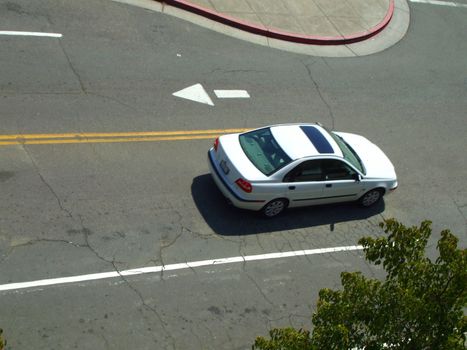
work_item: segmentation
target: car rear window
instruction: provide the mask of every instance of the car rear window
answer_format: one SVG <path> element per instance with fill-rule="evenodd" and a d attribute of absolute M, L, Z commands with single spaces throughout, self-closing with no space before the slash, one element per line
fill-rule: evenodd
<path fill-rule="evenodd" d="M 240 145 L 248 158 L 262 173 L 268 176 L 272 174 L 292 161 L 291 158 L 284 152 L 275 139 L 272 134 L 270 128 L 261 129 L 242 134 L 239 137 Z"/>

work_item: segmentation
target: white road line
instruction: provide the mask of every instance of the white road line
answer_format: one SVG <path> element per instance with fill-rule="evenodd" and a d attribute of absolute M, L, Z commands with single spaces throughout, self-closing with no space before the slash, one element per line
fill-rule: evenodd
<path fill-rule="evenodd" d="M 416 3 L 422 3 L 434 5 L 445 6 L 456 7 L 460 7 L 467 8 L 467 4 L 462 4 L 451 2 L 446 1 L 430 0 L 410 0 L 411 2 Z"/>
<path fill-rule="evenodd" d="M 250 98 L 250 96 L 246 90 L 214 90 L 214 92 L 218 99 L 219 98 Z"/>
<path fill-rule="evenodd" d="M 66 277 L 39 280 L 27 282 L 12 283 L 0 285 L 0 291 L 16 290 L 62 284 L 66 284 L 105 279 L 113 278 L 117 278 L 121 276 L 129 276 L 140 275 L 165 271 L 170 271 L 200 267 L 207 266 L 236 263 L 252 261 L 267 260 L 312 255 L 362 250 L 363 246 L 345 246 L 339 247 L 292 251 L 255 255 L 231 257 L 174 264 L 159 266 L 152 266 L 120 271 L 116 271 Z"/>
<path fill-rule="evenodd" d="M 48 37 L 61 38 L 63 34 L 58 33 L 54 33 L 36 32 L 16 31 L 0 31 L 0 35 L 19 36 L 27 36 L 44 37 Z"/>

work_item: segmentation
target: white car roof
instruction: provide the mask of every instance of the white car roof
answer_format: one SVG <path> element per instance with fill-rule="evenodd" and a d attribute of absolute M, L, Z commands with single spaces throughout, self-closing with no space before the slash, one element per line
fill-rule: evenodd
<path fill-rule="evenodd" d="M 293 160 L 305 157 L 321 155 L 322 154 L 331 154 L 342 157 L 343 155 L 338 145 L 325 129 L 316 124 L 286 124 L 282 125 L 275 125 L 270 128 L 272 134 L 280 146 L 287 154 Z"/>

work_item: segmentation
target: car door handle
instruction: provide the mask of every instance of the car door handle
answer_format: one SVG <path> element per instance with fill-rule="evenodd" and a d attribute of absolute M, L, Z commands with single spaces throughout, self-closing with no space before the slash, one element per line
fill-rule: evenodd
<path fill-rule="evenodd" d="M 295 190 L 296 187 L 294 186 L 289 186 L 289 188 L 288 186 L 289 190 Z"/>
<path fill-rule="evenodd" d="M 332 184 L 326 184 L 325 186 L 328 188 L 332 187 Z"/>

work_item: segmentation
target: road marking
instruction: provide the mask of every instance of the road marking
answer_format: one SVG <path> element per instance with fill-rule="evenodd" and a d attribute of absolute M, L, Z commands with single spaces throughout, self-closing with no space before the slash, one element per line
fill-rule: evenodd
<path fill-rule="evenodd" d="M 16 31 L 0 31 L 0 35 L 17 36 L 27 36 L 44 37 L 48 37 L 61 38 L 63 34 L 57 33 L 35 32 L 17 31 Z"/>
<path fill-rule="evenodd" d="M 217 98 L 250 98 L 250 96 L 246 90 L 214 90 L 214 92 Z"/>
<path fill-rule="evenodd" d="M 211 139 L 223 134 L 244 132 L 250 129 L 237 128 L 235 129 L 222 129 L 200 130 L 174 131 L 159 131 L 137 132 L 123 132 L 101 133 L 68 133 L 46 134 L 22 134 L 0 135 L 0 146 L 19 145 L 34 145 L 57 144 L 101 143 L 134 142 L 146 142 L 165 141 L 186 140 Z"/>
<path fill-rule="evenodd" d="M 338 247 L 293 251 L 255 255 L 231 257 L 174 264 L 145 267 L 119 271 L 115 271 L 74 276 L 39 280 L 27 282 L 12 283 L 0 285 L 0 291 L 18 290 L 23 289 L 63 284 L 66 284 L 105 279 L 116 278 L 123 276 L 133 276 L 167 271 L 171 271 L 224 264 L 241 263 L 251 261 L 256 261 L 295 257 L 322 254 L 362 250 L 363 246 L 344 246 Z"/>
<path fill-rule="evenodd" d="M 434 5 L 445 6 L 467 8 L 467 4 L 462 4 L 451 2 L 446 1 L 430 0 L 410 0 L 411 2 L 416 3 L 422 3 Z"/>
<path fill-rule="evenodd" d="M 197 102 L 214 106 L 214 104 L 211 99 L 201 84 L 197 84 L 193 85 L 173 93 L 172 95 Z"/>
<path fill-rule="evenodd" d="M 211 106 L 215 106 L 211 98 L 202 85 L 198 83 L 173 93 L 172 95 L 178 97 L 201 103 L 210 105 Z M 249 93 L 245 90 L 214 90 L 216 97 L 220 99 L 231 98 L 250 98 Z"/>

